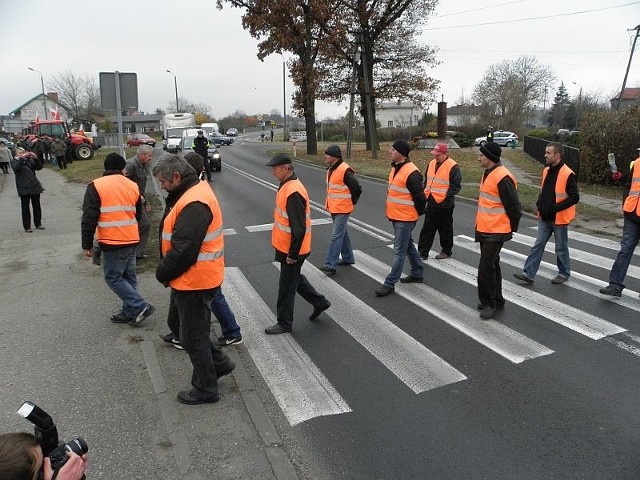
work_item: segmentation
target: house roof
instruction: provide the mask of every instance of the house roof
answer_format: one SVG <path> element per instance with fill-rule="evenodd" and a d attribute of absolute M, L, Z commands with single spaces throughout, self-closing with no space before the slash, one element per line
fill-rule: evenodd
<path fill-rule="evenodd" d="M 623 92 L 622 93 L 621 99 L 624 100 L 635 100 L 640 98 L 640 87 L 632 87 L 630 88 L 625 88 Z M 613 98 L 612 97 L 611 101 L 617 100 L 619 96 L 617 96 Z"/>
<path fill-rule="evenodd" d="M 17 108 L 10 112 L 9 111 L 10 114 L 19 115 L 22 109 L 26 106 L 32 102 L 36 100 L 41 100 L 45 95 L 46 97 L 48 102 L 52 102 L 60 108 L 64 109 L 66 110 L 63 105 L 51 98 L 50 96 L 41 93 L 33 97 L 21 105 Z"/>
<path fill-rule="evenodd" d="M 381 102 L 378 107 L 379 109 L 386 110 L 397 109 L 401 109 L 405 110 L 418 107 L 413 102 L 409 101 L 391 101 L 389 102 Z"/>
<path fill-rule="evenodd" d="M 447 115 L 479 115 L 482 111 L 482 107 L 475 105 L 455 105 L 457 106 L 447 107 Z"/>

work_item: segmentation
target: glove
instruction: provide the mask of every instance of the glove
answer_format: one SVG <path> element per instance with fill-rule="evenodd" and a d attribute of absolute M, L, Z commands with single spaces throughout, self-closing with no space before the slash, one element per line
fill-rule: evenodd
<path fill-rule="evenodd" d="M 615 181 L 619 181 L 623 176 L 623 174 L 619 171 L 615 171 L 617 172 L 612 172 L 612 179 Z"/>

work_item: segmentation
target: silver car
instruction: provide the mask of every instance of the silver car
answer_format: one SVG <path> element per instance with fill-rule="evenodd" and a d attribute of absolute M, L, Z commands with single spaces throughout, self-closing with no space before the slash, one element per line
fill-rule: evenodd
<path fill-rule="evenodd" d="M 513 143 L 517 145 L 518 137 L 515 133 L 507 131 L 497 131 L 492 135 L 494 136 L 493 141 L 499 145 L 504 146 L 512 146 Z M 475 138 L 475 145 L 484 145 L 487 141 L 486 136 Z"/>

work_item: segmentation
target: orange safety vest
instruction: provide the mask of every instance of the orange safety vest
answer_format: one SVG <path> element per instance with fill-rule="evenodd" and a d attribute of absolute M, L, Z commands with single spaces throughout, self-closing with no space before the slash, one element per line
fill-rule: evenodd
<path fill-rule="evenodd" d="M 419 217 L 411 194 L 406 187 L 407 177 L 418 169 L 412 162 L 408 162 L 400 168 L 394 177 L 395 167 L 391 168 L 388 181 L 389 182 L 386 203 L 386 215 L 390 220 L 403 221 L 416 221 Z"/>
<path fill-rule="evenodd" d="M 306 201 L 305 214 L 305 224 L 306 228 L 299 254 L 303 255 L 309 253 L 311 249 L 311 224 L 310 205 L 308 193 L 303 185 L 298 179 L 286 181 L 276 194 L 276 204 L 274 210 L 274 222 L 272 232 L 272 246 L 277 250 L 281 252 L 288 253 L 291 245 L 291 230 L 288 215 L 286 209 L 287 200 L 289 196 L 296 192 L 302 196 Z"/>
<path fill-rule="evenodd" d="M 170 286 L 177 290 L 186 291 L 211 289 L 219 286 L 223 283 L 224 275 L 224 246 L 222 214 L 216 197 L 208 184 L 204 182 L 199 182 L 184 193 L 178 200 L 163 221 L 161 244 L 161 250 L 164 257 L 171 248 L 171 239 L 177 218 L 185 207 L 194 202 L 205 203 L 213 214 L 213 219 L 208 226 L 206 234 L 201 245 L 197 260 L 185 273 L 169 282 Z"/>
<path fill-rule="evenodd" d="M 564 164 L 563 164 L 558 173 L 555 185 L 555 204 L 559 203 L 567 199 L 568 197 L 566 190 L 567 181 L 569 176 L 574 173 L 571 168 Z M 555 225 L 567 225 L 575 218 L 576 210 L 576 204 L 566 209 L 556 213 L 555 220 Z M 542 179 L 541 186 L 543 186 L 550 167 L 546 167 L 542 173 Z"/>
<path fill-rule="evenodd" d="M 435 159 L 430 162 L 426 174 L 425 188 L 424 191 L 427 198 L 431 195 L 437 203 L 441 203 L 445 200 L 450 184 L 449 182 L 451 169 L 458 164 L 451 158 L 447 158 L 440 166 L 436 172 L 437 161 Z"/>
<path fill-rule="evenodd" d="M 139 243 L 139 235 L 136 217 L 136 204 L 140 196 L 139 189 L 136 183 L 119 174 L 112 174 L 95 179 L 93 183 L 100 198 L 100 213 L 96 230 L 97 242 L 109 245 L 127 245 Z"/>
<path fill-rule="evenodd" d="M 640 161 L 634 161 L 632 172 L 631 170 L 632 179 L 630 188 L 629 193 L 624 202 L 623 207 L 624 212 L 633 213 L 640 217 L 640 204 L 639 200 L 640 194 Z"/>
<path fill-rule="evenodd" d="M 478 206 L 476 218 L 476 231 L 483 233 L 511 233 L 511 227 L 509 218 L 506 213 L 503 203 L 499 196 L 498 183 L 506 176 L 510 177 L 517 189 L 517 182 L 515 178 L 507 168 L 503 166 L 499 166 L 492 171 L 482 182 L 480 186 L 479 195 Z"/>
<path fill-rule="evenodd" d="M 326 194 L 325 209 L 332 214 L 351 213 L 354 209 L 352 201 L 351 193 L 348 187 L 344 182 L 344 177 L 347 171 L 350 167 L 344 161 L 333 170 L 328 168 L 326 178 Z"/>

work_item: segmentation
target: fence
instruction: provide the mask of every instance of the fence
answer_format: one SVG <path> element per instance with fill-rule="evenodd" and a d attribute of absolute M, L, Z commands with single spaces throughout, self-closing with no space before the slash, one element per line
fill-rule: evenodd
<path fill-rule="evenodd" d="M 525 136 L 523 151 L 532 157 L 545 166 L 545 148 L 550 141 L 545 139 L 535 137 Z M 580 157 L 580 149 L 564 145 L 564 151 L 563 160 L 575 173 L 579 179 Z"/>

